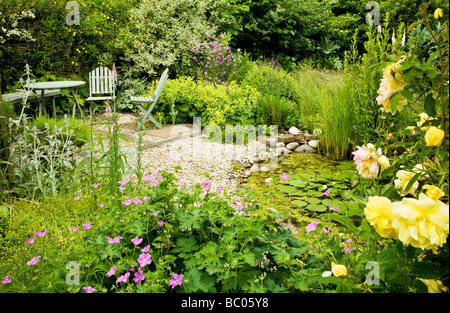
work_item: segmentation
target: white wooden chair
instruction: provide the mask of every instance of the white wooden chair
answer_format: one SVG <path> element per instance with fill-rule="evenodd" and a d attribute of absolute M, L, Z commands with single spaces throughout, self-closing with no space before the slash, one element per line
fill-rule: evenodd
<path fill-rule="evenodd" d="M 89 73 L 89 80 L 90 96 L 85 100 L 90 102 L 90 105 L 94 101 L 114 100 L 115 98 L 113 83 L 111 74 L 111 70 L 105 67 L 98 67 Z M 92 116 L 92 104 L 90 108 L 91 118 Z"/>
<path fill-rule="evenodd" d="M 137 105 L 138 108 L 142 110 L 143 116 L 137 120 L 137 129 L 140 130 L 143 128 L 146 119 L 148 119 L 154 123 L 158 129 L 163 127 L 152 117 L 151 113 L 161 94 L 164 88 L 166 82 L 168 78 L 168 68 L 163 73 L 159 80 L 159 82 L 152 96 L 151 97 L 135 96 L 130 97 L 132 103 Z M 146 104 L 145 108 L 140 104 Z"/>

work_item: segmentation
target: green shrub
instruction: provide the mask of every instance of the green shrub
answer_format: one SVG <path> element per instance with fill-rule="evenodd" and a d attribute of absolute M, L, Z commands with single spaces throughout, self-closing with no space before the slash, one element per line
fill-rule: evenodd
<path fill-rule="evenodd" d="M 174 109 L 178 111 L 176 118 L 176 123 L 187 122 L 191 123 L 193 117 L 202 117 L 202 126 L 209 125 L 216 125 L 223 127 L 228 124 L 232 125 L 236 124 L 251 125 L 255 124 L 255 114 L 254 110 L 256 102 L 260 98 L 260 94 L 254 87 L 243 85 L 239 85 L 233 81 L 227 86 L 212 84 L 207 84 L 200 81 L 196 81 L 191 77 L 179 77 L 181 78 L 167 80 L 165 87 L 158 101 L 156 110 L 163 112 L 166 119 L 170 118 L 171 107 L 174 103 Z M 149 94 L 153 91 L 157 83 L 155 81 L 149 88 Z"/>
<path fill-rule="evenodd" d="M 249 70 L 242 82 L 242 84 L 251 86 L 257 89 L 262 95 L 278 93 L 282 97 L 288 98 L 291 97 L 297 98 L 298 94 L 294 79 L 288 72 L 281 68 L 278 62 L 272 58 L 270 62 L 264 61 L 264 63 L 256 63 L 254 67 Z"/>

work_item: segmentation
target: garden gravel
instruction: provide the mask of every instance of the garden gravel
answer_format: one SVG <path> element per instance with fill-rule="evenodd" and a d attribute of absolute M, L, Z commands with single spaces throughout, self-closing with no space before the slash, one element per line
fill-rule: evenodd
<path fill-rule="evenodd" d="M 187 187 L 206 182 L 210 182 L 210 191 L 222 190 L 217 194 L 222 197 L 226 195 L 231 198 L 230 205 L 240 204 L 245 205 L 245 200 L 241 195 L 237 195 L 234 191 L 239 188 L 244 176 L 243 170 L 233 172 L 233 165 L 248 156 L 259 145 L 255 142 L 248 145 L 237 145 L 212 142 L 200 135 L 193 135 L 192 124 L 181 124 L 172 126 L 163 126 L 169 133 L 161 137 L 155 136 L 154 133 L 161 133 L 161 130 L 148 128 L 141 132 L 142 137 L 141 148 L 141 163 L 144 175 L 151 174 L 164 170 L 174 174 L 179 183 L 186 182 Z M 120 114 L 118 122 L 122 136 L 120 140 L 122 152 L 126 155 L 128 164 L 131 169 L 126 173 L 124 178 L 134 178 L 133 170 L 137 167 L 138 155 L 138 143 L 139 133 L 136 129 L 136 116 L 129 114 Z M 103 143 L 107 147 L 106 136 L 108 129 L 108 124 L 100 124 L 96 126 L 96 131 L 104 134 Z M 175 171 L 175 166 L 179 167 L 179 170 Z"/>

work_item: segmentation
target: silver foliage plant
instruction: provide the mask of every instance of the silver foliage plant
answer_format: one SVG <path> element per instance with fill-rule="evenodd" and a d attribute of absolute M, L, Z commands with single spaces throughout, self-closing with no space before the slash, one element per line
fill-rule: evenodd
<path fill-rule="evenodd" d="M 67 183 L 71 173 L 75 168 L 75 163 L 72 156 L 79 148 L 75 146 L 72 140 L 74 134 L 66 115 L 64 118 L 64 126 L 59 128 L 55 126 L 52 131 L 46 122 L 42 131 L 37 127 L 28 125 L 28 120 L 26 116 L 21 120 L 23 121 L 10 119 L 9 124 L 11 142 L 10 151 L 10 162 L 13 164 L 15 177 L 15 192 L 20 194 L 23 193 L 32 199 L 39 195 L 45 198 L 55 198 L 57 194 L 59 185 Z"/>

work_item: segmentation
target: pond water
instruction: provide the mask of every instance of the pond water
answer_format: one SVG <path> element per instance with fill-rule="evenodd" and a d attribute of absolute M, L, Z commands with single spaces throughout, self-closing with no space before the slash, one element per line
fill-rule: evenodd
<path fill-rule="evenodd" d="M 325 228 L 327 224 L 338 223 L 345 224 L 348 216 L 356 222 L 363 214 L 362 210 L 350 195 L 357 193 L 357 189 L 354 185 L 357 180 L 354 161 L 334 161 L 318 154 L 301 154 L 293 153 L 289 158 L 279 164 L 273 172 L 259 172 L 248 178 L 244 187 L 255 192 L 262 206 L 272 208 L 286 216 L 285 222 L 302 232 L 307 224 L 314 220 L 323 222 L 321 226 Z M 289 175 L 288 181 L 276 180 L 284 172 Z M 276 184 L 268 184 L 263 181 L 271 176 Z M 328 190 L 329 194 L 323 194 Z"/>

